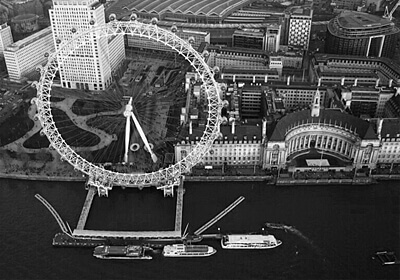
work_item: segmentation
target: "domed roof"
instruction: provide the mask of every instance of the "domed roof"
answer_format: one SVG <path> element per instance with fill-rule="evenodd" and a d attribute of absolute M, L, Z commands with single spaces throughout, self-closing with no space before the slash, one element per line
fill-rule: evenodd
<path fill-rule="evenodd" d="M 368 122 L 359 118 L 346 113 L 344 113 L 338 110 L 326 109 L 321 109 L 320 112 L 319 117 L 312 117 L 310 110 L 305 110 L 299 111 L 289 114 L 285 116 L 280 120 L 278 122 L 269 138 L 270 141 L 282 141 L 285 139 L 285 135 L 288 130 L 296 126 L 308 123 L 320 123 L 321 125 L 326 124 L 334 124 L 343 128 L 344 129 L 349 129 L 359 135 L 363 139 L 378 139 L 376 134 L 371 124 Z"/>

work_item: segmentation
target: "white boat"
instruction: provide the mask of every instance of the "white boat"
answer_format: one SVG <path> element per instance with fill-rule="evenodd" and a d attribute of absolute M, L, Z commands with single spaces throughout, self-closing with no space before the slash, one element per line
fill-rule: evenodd
<path fill-rule="evenodd" d="M 164 257 L 205 257 L 210 256 L 216 253 L 216 251 L 213 247 L 206 245 L 195 245 L 178 244 L 174 244 L 170 245 L 165 245 L 162 253 Z"/>
<path fill-rule="evenodd" d="M 282 244 L 282 242 L 276 239 L 273 235 L 257 234 L 229 234 L 222 237 L 221 242 L 221 247 L 224 249 L 269 249 L 274 248 Z"/>

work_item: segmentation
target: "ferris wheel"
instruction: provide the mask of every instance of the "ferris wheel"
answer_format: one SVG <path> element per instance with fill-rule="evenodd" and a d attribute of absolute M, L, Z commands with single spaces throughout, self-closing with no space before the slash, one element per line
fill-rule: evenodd
<path fill-rule="evenodd" d="M 31 101 L 37 106 L 37 113 L 35 117 L 39 120 L 42 126 L 41 134 L 47 136 L 50 143 L 50 148 L 56 150 L 62 159 L 87 176 L 87 184 L 97 188 L 98 194 L 107 196 L 113 186 L 134 187 L 154 186 L 164 190 L 164 195 L 173 195 L 173 187 L 179 184 L 182 175 L 190 171 L 209 151 L 214 141 L 219 135 L 220 112 L 222 105 L 219 93 L 219 87 L 214 78 L 214 74 L 203 59 L 208 53 L 200 54 L 191 46 L 191 38 L 187 41 L 182 39 L 175 34 L 176 30 L 171 27 L 171 31 L 158 27 L 155 20 L 149 24 L 137 21 L 136 16 L 132 15 L 130 21 L 117 21 L 114 16 L 110 16 L 110 22 L 105 24 L 93 24 L 91 28 L 82 32 L 70 31 L 75 34 L 71 39 L 65 42 L 60 42 L 60 48 L 55 52 L 48 55 L 48 62 L 41 70 L 41 76 L 39 82 L 33 83 L 37 90 L 37 96 Z M 101 36 L 108 37 L 118 35 L 128 35 L 140 37 L 156 41 L 171 48 L 188 62 L 201 81 L 206 98 L 206 120 L 205 125 L 195 147 L 179 162 L 173 163 L 156 170 L 135 172 L 112 170 L 79 153 L 79 148 L 69 143 L 58 124 L 61 123 L 54 115 L 57 106 L 52 106 L 54 98 L 51 94 L 51 88 L 60 64 L 67 58 L 87 42 L 85 38 L 93 32 L 97 32 Z M 124 163 L 129 163 L 129 153 L 139 148 L 138 143 L 132 143 L 131 138 L 133 129 L 148 153 L 149 159 L 156 163 L 159 159 L 154 151 L 154 147 L 151 142 L 138 113 L 140 105 L 135 107 L 133 97 L 123 100 L 123 106 L 114 112 L 119 113 L 118 118 L 124 120 L 124 134 L 122 158 Z M 112 136 L 110 141 L 115 141 Z"/>

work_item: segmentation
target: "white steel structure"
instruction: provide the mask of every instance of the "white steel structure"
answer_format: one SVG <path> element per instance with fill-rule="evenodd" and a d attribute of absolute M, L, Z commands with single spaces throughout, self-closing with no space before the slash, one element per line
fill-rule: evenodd
<path fill-rule="evenodd" d="M 109 38 L 103 37 L 97 31 L 86 35 L 87 43 L 78 50 L 66 60 L 64 64 L 60 66 L 61 85 L 65 88 L 95 90 L 103 90 L 108 87 L 112 80 L 111 73 L 110 52 L 108 42 Z M 101 25 L 105 23 L 105 19 L 104 6 L 96 0 L 85 0 L 63 1 L 53 0 L 53 8 L 49 10 L 51 25 L 53 31 L 54 43 L 57 51 L 61 48 L 61 43 L 71 39 L 74 33 L 90 28 L 93 25 Z"/>
<path fill-rule="evenodd" d="M 88 184 L 97 188 L 99 195 L 107 195 L 114 185 L 129 187 L 140 187 L 152 185 L 164 190 L 164 195 L 173 195 L 173 187 L 179 183 L 181 175 L 189 170 L 198 163 L 209 150 L 215 139 L 219 136 L 218 129 L 220 122 L 220 112 L 222 105 L 219 95 L 218 85 L 213 77 L 213 73 L 204 61 L 203 56 L 194 50 L 190 43 L 176 36 L 173 32 L 160 28 L 155 24 L 147 24 L 136 21 L 136 16 L 132 14 L 131 21 L 127 22 L 115 21 L 115 16 L 111 15 L 113 20 L 109 24 L 93 25 L 91 29 L 76 34 L 71 40 L 62 42 L 56 52 L 49 55 L 48 62 L 42 70 L 41 78 L 35 85 L 37 89 L 37 98 L 33 99 L 38 111 L 36 116 L 40 121 L 43 128 L 41 133 L 46 135 L 50 142 L 50 147 L 58 151 L 62 159 L 67 161 L 75 168 L 88 176 Z M 185 158 L 167 168 L 153 172 L 140 174 L 122 173 L 107 170 L 100 166 L 96 165 L 79 155 L 68 145 L 59 132 L 53 119 L 50 99 L 51 87 L 55 76 L 60 67 L 65 64 L 71 54 L 77 53 L 78 50 L 91 42 L 86 39 L 91 38 L 91 34 L 99 34 L 102 38 L 119 34 L 127 34 L 139 37 L 145 37 L 163 43 L 176 51 L 187 60 L 198 74 L 203 83 L 207 97 L 208 111 L 207 122 L 201 140 Z M 125 107 L 125 117 L 133 116 L 129 106 Z"/>

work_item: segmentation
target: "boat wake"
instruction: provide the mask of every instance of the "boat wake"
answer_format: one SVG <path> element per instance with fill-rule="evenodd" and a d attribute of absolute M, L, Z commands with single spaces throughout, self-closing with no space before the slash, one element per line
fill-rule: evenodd
<path fill-rule="evenodd" d="M 300 231 L 294 227 L 289 225 L 274 223 L 267 223 L 269 222 L 265 223 L 265 226 L 271 229 L 274 229 L 285 230 L 285 232 L 289 232 L 301 238 L 302 239 L 313 248 L 313 250 L 321 256 L 322 256 L 322 253 L 318 246 L 314 244 L 314 243 L 311 239 L 307 237 Z"/>

